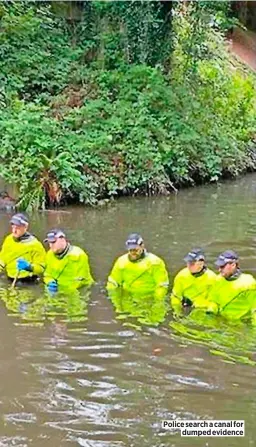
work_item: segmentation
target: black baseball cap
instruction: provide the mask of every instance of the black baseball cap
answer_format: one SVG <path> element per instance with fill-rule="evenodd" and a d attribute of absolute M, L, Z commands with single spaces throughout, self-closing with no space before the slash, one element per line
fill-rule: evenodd
<path fill-rule="evenodd" d="M 49 242 L 51 243 L 56 242 L 57 239 L 61 237 L 64 238 L 66 238 L 66 236 L 64 232 L 62 230 L 58 229 L 51 229 L 47 234 L 46 239 L 44 239 L 44 242 Z"/>
<path fill-rule="evenodd" d="M 205 260 L 205 256 L 203 250 L 199 248 L 194 248 L 185 256 L 184 260 L 186 263 L 198 261 Z"/>
<path fill-rule="evenodd" d="M 133 233 L 129 235 L 126 242 L 126 248 L 129 249 L 127 250 L 136 248 L 141 245 L 142 245 L 144 241 L 143 240 L 141 236 L 137 233 Z"/>
<path fill-rule="evenodd" d="M 28 225 L 29 222 L 27 217 L 23 214 L 22 213 L 18 213 L 14 215 L 13 215 L 10 221 L 10 223 L 15 225 L 20 226 Z"/>
<path fill-rule="evenodd" d="M 237 262 L 239 259 L 238 254 L 231 250 L 226 250 L 228 251 L 225 251 L 219 255 L 215 263 L 216 266 L 221 267 L 225 266 L 228 263 Z"/>

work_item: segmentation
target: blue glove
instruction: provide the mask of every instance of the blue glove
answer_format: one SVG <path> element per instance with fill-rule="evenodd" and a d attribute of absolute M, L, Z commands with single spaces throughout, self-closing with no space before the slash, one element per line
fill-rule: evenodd
<path fill-rule="evenodd" d="M 33 270 L 31 264 L 26 260 L 21 258 L 17 260 L 17 270 L 20 271 L 22 270 L 31 271 Z"/>
<path fill-rule="evenodd" d="M 49 282 L 47 286 L 49 292 L 53 293 L 58 291 L 58 285 L 56 281 L 54 280 L 50 282 Z"/>
<path fill-rule="evenodd" d="M 28 308 L 28 304 L 26 303 L 20 303 L 19 306 L 19 311 L 20 313 L 24 313 L 26 312 Z"/>

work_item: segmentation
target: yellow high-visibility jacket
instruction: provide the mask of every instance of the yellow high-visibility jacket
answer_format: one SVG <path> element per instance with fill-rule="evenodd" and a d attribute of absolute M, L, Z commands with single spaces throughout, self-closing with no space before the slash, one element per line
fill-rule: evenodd
<path fill-rule="evenodd" d="M 44 248 L 40 241 L 39 242 L 35 236 L 31 235 L 26 239 L 18 241 L 10 234 L 4 240 L 0 254 L 0 271 L 6 270 L 7 276 L 11 278 L 15 278 L 18 272 L 16 265 L 18 259 L 22 258 L 26 260 L 31 263 L 32 268 L 32 272 L 23 270 L 19 272 L 19 278 L 27 278 L 36 275 L 40 275 L 43 273 L 45 266 L 45 259 L 46 253 Z"/>
<path fill-rule="evenodd" d="M 107 287 L 108 290 L 113 290 L 119 287 L 132 294 L 139 296 L 144 296 L 153 294 L 155 297 L 162 298 L 166 296 L 169 284 L 168 274 L 163 260 L 155 255 L 151 253 L 146 252 L 145 256 L 137 261 L 133 262 L 129 259 L 128 254 L 125 254 L 117 259 L 108 278 Z"/>
<path fill-rule="evenodd" d="M 44 274 L 44 281 L 46 285 L 53 280 L 57 281 L 59 288 L 64 289 L 77 289 L 82 286 L 90 286 L 94 281 L 91 275 L 88 256 L 82 249 L 76 246 L 71 246 L 64 257 L 60 258 L 53 253 L 53 251 L 49 250 L 46 255 L 46 268 Z"/>
<path fill-rule="evenodd" d="M 256 309 L 256 281 L 252 275 L 241 273 L 236 279 L 228 280 L 220 275 L 217 278 L 207 297 L 207 301 L 216 303 L 218 308 L 217 313 L 228 319 L 236 320 L 246 318 L 250 318 Z"/>
<path fill-rule="evenodd" d="M 187 300 L 196 308 L 201 308 L 208 307 L 207 300 L 206 300 L 208 292 L 216 280 L 217 276 L 213 271 L 207 268 L 200 276 L 196 276 L 191 273 L 187 267 L 179 272 L 174 279 L 174 283 L 171 295 L 171 303 L 173 310 L 179 313 L 182 309 L 182 304 L 183 300 Z"/>

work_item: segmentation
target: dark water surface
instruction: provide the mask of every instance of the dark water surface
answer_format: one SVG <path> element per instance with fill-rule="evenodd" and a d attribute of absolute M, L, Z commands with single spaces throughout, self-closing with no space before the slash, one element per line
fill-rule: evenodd
<path fill-rule="evenodd" d="M 217 254 L 227 248 L 233 248 L 240 254 L 242 268 L 256 275 L 256 175 L 250 175 L 240 180 L 220 185 L 185 190 L 172 197 L 124 199 L 102 209 L 67 208 L 62 212 L 40 212 L 31 216 L 31 230 L 43 240 L 47 229 L 58 226 L 66 230 L 71 241 L 86 249 L 90 257 L 93 273 L 98 282 L 91 292 L 83 291 L 68 297 L 60 296 L 51 299 L 44 295 L 42 286 L 10 290 L 2 278 L 0 286 L 0 388 L 0 446 L 82 446 L 86 447 L 207 446 L 254 446 L 256 434 L 256 390 L 255 386 L 256 364 L 256 329 L 241 325 L 229 327 L 223 322 L 200 316 L 179 322 L 173 321 L 167 307 L 160 307 L 153 303 L 111 303 L 105 296 L 104 283 L 115 258 L 123 252 L 125 238 L 129 232 L 138 231 L 143 235 L 148 249 L 164 258 L 172 277 L 183 266 L 182 258 L 193 245 L 203 245 L 211 267 Z M 161 420 L 177 418 L 189 419 L 232 419 L 245 420 L 245 438 L 181 438 L 179 431 L 164 431 L 161 427 Z M 0 233 L 2 239 L 8 231 L 9 215 L 2 213 L 0 217 Z"/>

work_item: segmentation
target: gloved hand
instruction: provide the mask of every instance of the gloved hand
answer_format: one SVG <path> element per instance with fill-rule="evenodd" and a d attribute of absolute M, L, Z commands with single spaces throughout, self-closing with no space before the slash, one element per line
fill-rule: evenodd
<path fill-rule="evenodd" d="M 19 312 L 23 314 L 24 313 L 27 311 L 28 307 L 27 303 L 20 303 L 19 306 Z"/>
<path fill-rule="evenodd" d="M 210 313 L 216 315 L 218 314 L 219 308 L 218 310 L 218 305 L 214 302 L 208 302 L 206 309 L 206 313 Z"/>
<path fill-rule="evenodd" d="M 53 293 L 58 291 L 58 285 L 56 281 L 54 280 L 50 282 L 49 282 L 47 286 L 49 292 Z"/>
<path fill-rule="evenodd" d="M 21 258 L 17 260 L 17 270 L 19 271 L 23 270 L 28 271 L 32 271 L 32 267 L 30 263 L 26 260 Z"/>

